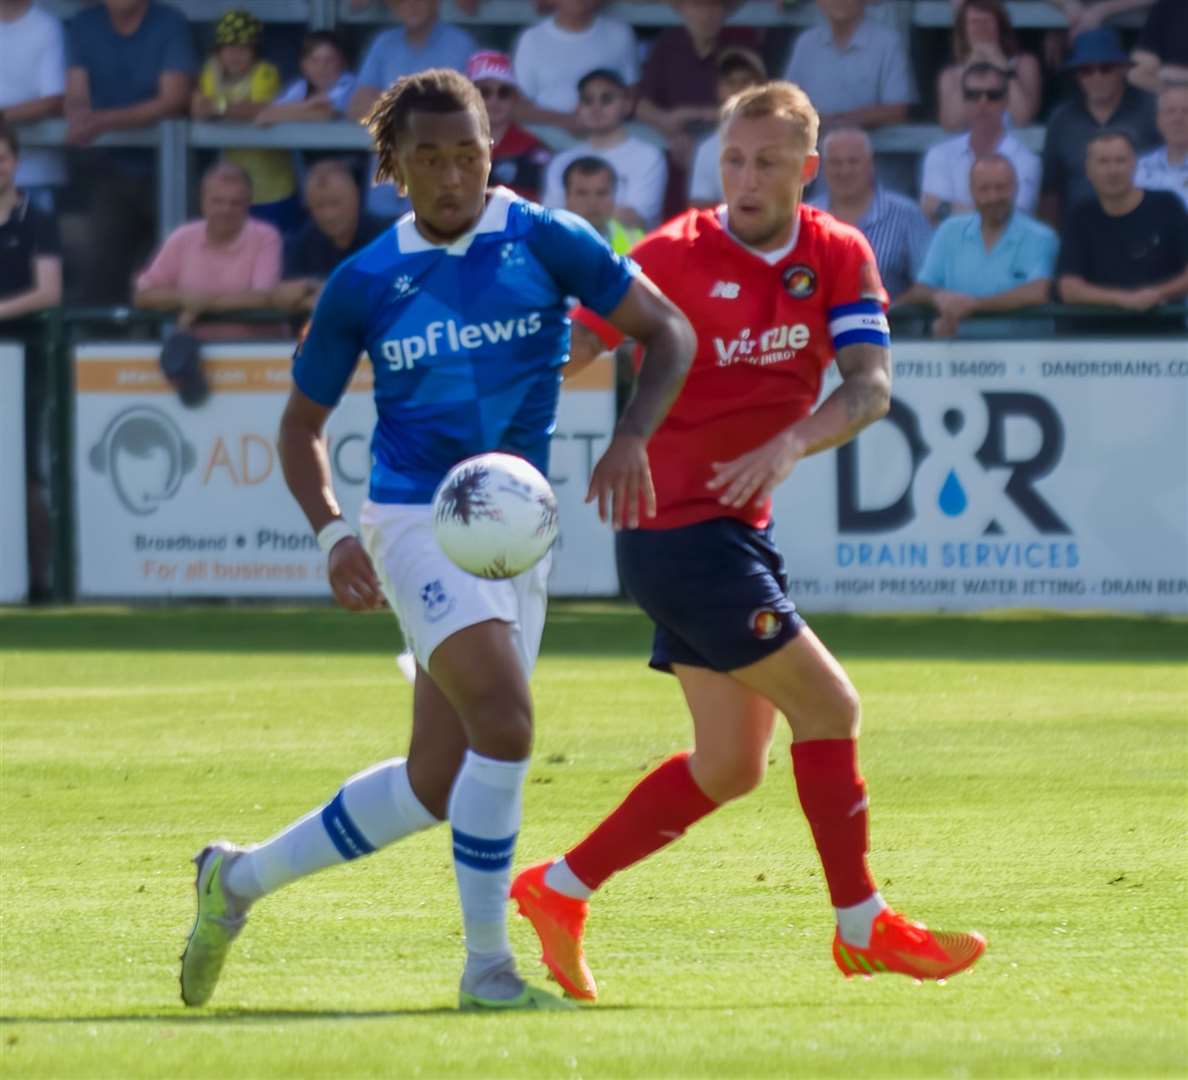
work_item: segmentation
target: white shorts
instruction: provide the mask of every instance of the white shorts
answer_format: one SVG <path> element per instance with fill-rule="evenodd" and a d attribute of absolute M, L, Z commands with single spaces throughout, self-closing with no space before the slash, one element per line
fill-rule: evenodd
<path fill-rule="evenodd" d="M 494 619 L 508 623 L 527 676 L 532 674 L 539 651 L 547 607 L 547 582 L 552 553 L 531 569 L 509 580 L 493 581 L 473 576 L 453 564 L 439 547 L 433 533 L 430 505 L 378 504 L 367 499 L 360 512 L 362 541 L 375 567 L 384 595 L 397 617 L 406 641 L 421 667 L 428 671 L 431 654 L 444 640 L 464 628 Z"/>

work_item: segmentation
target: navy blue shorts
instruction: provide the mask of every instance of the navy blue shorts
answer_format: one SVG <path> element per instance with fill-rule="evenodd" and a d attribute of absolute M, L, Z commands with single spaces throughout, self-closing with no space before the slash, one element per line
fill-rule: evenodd
<path fill-rule="evenodd" d="M 654 530 L 623 530 L 616 534 L 616 548 L 620 577 L 628 593 L 656 625 L 650 666 L 669 673 L 675 663 L 727 672 L 762 660 L 797 635 L 804 623 L 788 596 L 784 561 L 772 540 L 772 526 L 759 530 L 733 518 L 718 518 L 684 527 Z"/>

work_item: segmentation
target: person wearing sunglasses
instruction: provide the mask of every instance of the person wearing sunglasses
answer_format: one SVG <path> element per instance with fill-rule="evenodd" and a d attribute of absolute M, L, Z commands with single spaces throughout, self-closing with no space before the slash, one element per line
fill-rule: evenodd
<path fill-rule="evenodd" d="M 1161 141 L 1156 127 L 1154 99 L 1147 93 L 1127 85 L 1127 74 L 1131 62 L 1115 29 L 1105 27 L 1084 32 L 1074 38 L 1072 52 L 1064 68 L 1074 76 L 1077 91 L 1053 111 L 1046 130 L 1043 157 L 1040 216 L 1058 227 L 1066 213 L 1079 203 L 1095 196 L 1085 170 L 1086 152 L 1089 142 L 1104 129 L 1128 128 L 1139 153 L 1155 148 Z"/>
<path fill-rule="evenodd" d="M 566 206 L 563 176 L 567 165 L 578 157 L 593 156 L 609 161 L 619 179 L 614 217 L 630 228 L 651 229 L 659 222 L 667 180 L 667 165 L 663 151 L 652 142 L 632 134 L 626 122 L 633 105 L 632 92 L 616 70 L 599 69 L 586 73 L 578 82 L 578 115 L 586 140 L 555 156 L 547 169 L 543 204 L 552 209 Z"/>
<path fill-rule="evenodd" d="M 937 144 L 928 151 L 923 160 L 921 187 L 921 208 L 932 223 L 936 224 L 951 214 L 968 212 L 974 205 L 970 187 L 970 169 L 975 161 L 990 154 L 997 154 L 1009 159 L 1018 178 L 1015 206 L 1029 212 L 1034 210 L 1038 195 L 1040 160 L 1006 126 L 1009 83 L 1008 72 L 980 61 L 967 67 L 960 83 L 966 130 L 963 134 Z"/>
<path fill-rule="evenodd" d="M 1022 127 L 1032 122 L 1039 111 L 1042 95 L 1043 74 L 1037 56 L 1020 49 L 1007 7 L 1003 0 L 964 0 L 955 6 L 953 20 L 953 60 L 943 68 L 937 78 L 938 118 L 941 126 L 950 131 L 961 131 L 964 123 L 960 83 L 963 72 L 969 64 L 984 61 L 1006 70 L 1010 78 L 1008 92 L 1008 112 L 1013 126 Z"/>
<path fill-rule="evenodd" d="M 545 169 L 552 155 L 550 148 L 524 128 L 513 122 L 513 116 L 522 99 L 509 57 L 501 52 L 487 50 L 474 53 L 467 62 L 466 75 L 476 86 L 482 97 L 490 125 L 492 146 L 492 167 L 489 179 L 489 186 L 503 185 L 524 198 L 539 201 Z"/>

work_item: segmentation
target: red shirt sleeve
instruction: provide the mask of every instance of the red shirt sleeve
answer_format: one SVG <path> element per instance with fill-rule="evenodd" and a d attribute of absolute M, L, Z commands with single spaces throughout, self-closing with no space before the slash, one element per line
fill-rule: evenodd
<path fill-rule="evenodd" d="M 630 257 L 635 261 L 646 276 L 653 279 L 653 271 L 660 272 L 663 279 L 662 265 L 665 260 L 665 252 L 671 251 L 671 245 L 659 233 L 652 233 L 640 240 L 631 250 Z M 625 340 L 625 335 L 605 319 L 581 305 L 577 305 L 570 312 L 570 317 L 598 335 L 608 349 L 613 349 Z"/>
<path fill-rule="evenodd" d="M 605 345 L 608 350 L 616 347 L 625 339 L 625 335 L 612 324 L 588 308 L 578 305 L 571 310 L 570 316 L 573 321 L 582 325 L 597 335 Z"/>
<path fill-rule="evenodd" d="M 873 301 L 885 310 L 889 307 L 889 297 L 882 282 L 874 254 L 866 237 L 856 229 L 847 229 L 834 232 L 830 264 L 837 269 L 829 275 L 829 287 L 827 306 L 828 310 L 862 301 Z"/>

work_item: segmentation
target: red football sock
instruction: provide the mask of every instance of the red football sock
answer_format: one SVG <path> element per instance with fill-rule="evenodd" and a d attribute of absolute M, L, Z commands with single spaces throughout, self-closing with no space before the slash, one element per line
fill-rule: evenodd
<path fill-rule="evenodd" d="M 718 807 L 698 786 L 691 775 L 687 752 L 675 755 L 658 766 L 638 783 L 619 806 L 583 840 L 565 855 L 566 862 L 575 875 L 591 889 L 596 889 L 614 873 L 639 861 L 680 837 L 691 825 Z"/>
<path fill-rule="evenodd" d="M 793 772 L 801 805 L 810 825 L 834 907 L 848 907 L 863 901 L 876 891 L 876 885 L 867 867 L 865 856 L 868 849 L 868 814 L 865 782 L 858 771 L 856 741 L 851 739 L 810 740 L 792 745 Z"/>

